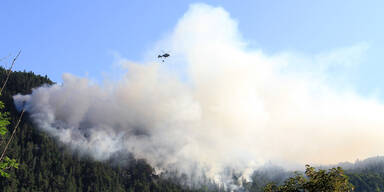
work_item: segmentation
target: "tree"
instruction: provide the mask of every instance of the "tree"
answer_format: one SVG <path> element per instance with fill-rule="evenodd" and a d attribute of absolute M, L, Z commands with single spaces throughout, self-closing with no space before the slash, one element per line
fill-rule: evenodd
<path fill-rule="evenodd" d="M 6 136 L 8 131 L 7 127 L 10 123 L 9 118 L 9 113 L 3 111 L 5 107 L 3 102 L 1 100 L 0 103 L 0 134 L 1 138 L 0 147 L 5 143 L 5 147 L 2 150 L 2 152 L 0 158 L 0 175 L 4 177 L 9 177 L 9 175 L 6 171 L 7 169 L 14 168 L 18 168 L 18 164 L 15 159 L 12 159 L 6 156 L 5 156 L 9 145 L 12 140 L 18 126 L 21 120 L 24 110 L 22 112 L 18 121 L 17 122 L 11 135 L 7 142 L 6 141 Z M 0 95 L 1 95 L 8 81 L 10 75 L 12 71 L 12 68 L 21 52 L 20 50 L 18 53 L 13 59 L 11 66 L 8 71 L 6 78 L 0 90 Z"/>
<path fill-rule="evenodd" d="M 305 175 L 296 172 L 295 176 L 291 177 L 284 181 L 283 185 L 279 186 L 273 183 L 266 185 L 264 189 L 265 192 L 350 192 L 354 190 L 354 186 L 349 182 L 348 177 L 344 173 L 342 167 L 332 168 L 328 170 L 320 169 L 316 170 L 316 169 L 308 165 L 306 165 Z"/>

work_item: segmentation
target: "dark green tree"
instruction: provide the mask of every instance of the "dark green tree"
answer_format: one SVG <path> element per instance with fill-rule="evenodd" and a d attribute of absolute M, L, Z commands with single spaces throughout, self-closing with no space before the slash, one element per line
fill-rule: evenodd
<path fill-rule="evenodd" d="M 297 173 L 293 176 L 285 180 L 283 184 L 279 186 L 273 183 L 266 185 L 264 189 L 265 192 L 350 192 L 354 190 L 354 186 L 349 182 L 348 177 L 344 174 L 344 170 L 340 167 L 332 168 L 328 170 L 320 169 L 316 169 L 308 165 L 306 165 L 305 177 L 302 173 Z"/>

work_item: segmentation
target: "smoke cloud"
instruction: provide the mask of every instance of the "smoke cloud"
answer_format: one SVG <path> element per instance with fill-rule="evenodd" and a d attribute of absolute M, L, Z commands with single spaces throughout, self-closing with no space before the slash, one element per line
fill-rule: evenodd
<path fill-rule="evenodd" d="M 276 162 L 281 164 L 296 163 L 326 164 L 378 155 L 382 153 L 384 142 L 384 104 L 373 97 L 361 96 L 353 90 L 351 86 L 342 81 L 344 73 L 337 77 L 329 75 L 331 71 L 347 71 L 359 63 L 368 47 L 363 43 L 314 55 L 308 55 L 286 52 L 271 55 L 263 53 L 261 49 L 250 49 L 238 30 L 237 23 L 224 9 L 201 4 L 191 6 L 168 37 L 161 41 L 156 45 L 171 51 L 171 58 L 164 62 L 133 63 L 122 59 L 121 63 L 127 68 L 127 74 L 114 84 L 98 85 L 86 79 L 67 74 L 63 74 L 63 83 L 59 85 L 46 86 L 34 89 L 31 95 L 14 95 L 15 102 L 18 107 L 24 100 L 26 109 L 35 123 L 44 131 L 56 136 L 62 143 L 102 161 L 116 153 L 127 152 L 138 158 L 143 158 L 159 170 L 177 170 L 192 175 L 199 169 L 207 176 L 217 181 L 225 181 L 224 173 L 229 168 L 237 170 L 245 176 L 251 174 L 252 170 L 268 162 Z"/>

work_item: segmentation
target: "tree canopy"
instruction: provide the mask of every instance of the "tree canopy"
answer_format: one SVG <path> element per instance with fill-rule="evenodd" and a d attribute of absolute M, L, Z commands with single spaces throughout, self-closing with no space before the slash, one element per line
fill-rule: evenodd
<path fill-rule="evenodd" d="M 306 165 L 305 176 L 301 173 L 297 173 L 293 176 L 285 180 L 283 185 L 278 186 L 273 183 L 268 184 L 264 189 L 265 192 L 349 192 L 354 190 L 354 186 L 349 182 L 348 177 L 344 174 L 344 170 L 340 167 L 332 168 L 328 170 L 320 169 L 317 170 L 309 165 Z"/>

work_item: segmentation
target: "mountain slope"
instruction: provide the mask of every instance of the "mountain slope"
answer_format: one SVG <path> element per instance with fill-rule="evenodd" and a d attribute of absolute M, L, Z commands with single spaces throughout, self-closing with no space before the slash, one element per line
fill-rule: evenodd
<path fill-rule="evenodd" d="M 15 137 L 11 144 L 7 155 L 16 159 L 20 164 L 19 169 L 15 169 L 9 170 L 11 178 L 0 178 L 0 191 L 42 191 L 46 192 L 53 191 L 96 191 L 200 191 L 220 191 L 212 184 L 207 187 L 202 187 L 198 190 L 192 190 L 187 187 L 178 185 L 179 178 L 165 179 L 155 174 L 153 168 L 147 164 L 144 160 L 137 160 L 127 155 L 117 156 L 105 162 L 94 161 L 92 158 L 80 155 L 71 151 L 64 146 L 56 142 L 54 138 L 42 132 L 35 126 L 33 126 L 27 112 L 23 118 Z M 355 186 L 357 191 L 384 191 L 384 157 L 376 157 L 357 162 L 353 164 L 347 163 L 339 164 L 345 168 L 350 180 Z M 31 93 L 32 89 L 41 86 L 45 84 L 49 85 L 54 84 L 47 77 L 24 71 L 25 72 L 12 72 L 5 90 L 0 98 L 5 104 L 5 110 L 10 112 L 11 124 L 8 131 L 11 132 L 18 117 L 19 113 L 14 106 L 12 96 L 19 93 L 23 94 L 27 94 Z M 272 181 L 279 183 L 293 173 L 281 169 L 265 170 L 256 170 L 253 176 L 254 181 L 245 183 L 245 187 L 246 191 L 262 191 L 263 186 Z M 6 70 L 0 67 L 0 83 L 4 81 L 6 76 Z"/>
<path fill-rule="evenodd" d="M 32 124 L 27 113 L 23 118 L 14 139 L 10 145 L 7 155 L 17 160 L 20 164 L 19 169 L 14 169 L 10 170 L 11 178 L 0 178 L 0 191 L 94 191 L 186 191 L 181 187 L 168 181 L 164 180 L 153 174 L 153 170 L 144 160 L 135 160 L 129 157 L 125 157 L 124 162 L 117 162 L 121 159 L 115 159 L 114 162 L 98 162 L 86 157 L 80 157 L 59 144 L 53 138 L 42 132 Z M 19 115 L 13 103 L 12 96 L 18 93 L 25 94 L 31 93 L 31 89 L 47 84 L 54 84 L 45 76 L 36 75 L 32 72 L 13 72 L 0 99 L 5 102 L 5 110 L 10 112 L 11 124 L 8 129 L 11 132 Z M 4 82 L 6 72 L 3 68 L 0 68 L 0 82 Z"/>

